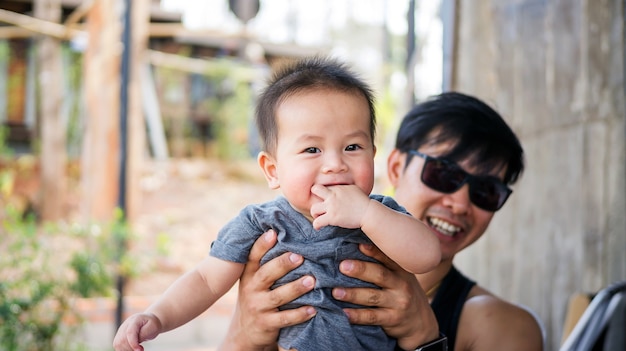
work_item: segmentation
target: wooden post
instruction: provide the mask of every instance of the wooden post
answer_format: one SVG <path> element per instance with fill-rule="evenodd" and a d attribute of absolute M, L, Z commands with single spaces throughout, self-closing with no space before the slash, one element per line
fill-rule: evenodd
<path fill-rule="evenodd" d="M 142 102 L 142 75 L 144 67 L 147 63 L 146 53 L 148 41 L 148 32 L 150 20 L 150 0 L 133 0 L 132 5 L 131 18 L 131 29 L 130 56 L 131 60 L 130 67 L 129 101 L 128 110 L 128 158 L 126 176 L 127 181 L 126 194 L 126 218 L 132 224 L 140 204 L 140 179 L 144 158 L 146 154 L 146 137 L 144 117 Z"/>
<path fill-rule="evenodd" d="M 66 149 L 66 135 L 62 115 L 63 83 L 61 45 L 58 39 L 47 36 L 39 38 L 38 45 L 38 78 L 41 100 L 41 214 L 42 220 L 57 220 L 63 217 L 66 188 L 66 164 L 67 160 Z M 51 22 L 59 23 L 61 19 L 61 7 L 60 0 L 37 0 L 34 4 L 34 16 Z"/>
<path fill-rule="evenodd" d="M 86 106 L 86 128 L 81 165 L 81 181 L 82 195 L 81 212 L 84 220 L 109 221 L 112 217 L 116 204 L 119 186 L 120 141 L 119 137 L 121 33 L 120 15 L 115 11 L 117 0 L 96 0 L 87 15 L 87 30 L 89 37 L 89 43 L 84 56 L 84 82 Z"/>

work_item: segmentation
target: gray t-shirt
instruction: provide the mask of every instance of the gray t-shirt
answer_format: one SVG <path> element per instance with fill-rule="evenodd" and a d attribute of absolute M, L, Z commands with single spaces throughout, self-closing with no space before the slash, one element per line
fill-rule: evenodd
<path fill-rule="evenodd" d="M 278 345 L 286 349 L 294 348 L 300 351 L 313 350 L 394 350 L 396 341 L 385 334 L 381 327 L 375 326 L 351 325 L 341 308 L 356 308 L 361 307 L 332 299 L 331 290 L 335 287 L 365 287 L 376 288 L 376 286 L 341 274 L 338 268 L 339 263 L 345 259 L 374 260 L 360 252 L 357 246 L 361 243 L 372 243 L 360 229 L 348 229 L 329 225 L 316 231 L 309 220 L 293 208 L 283 196 L 272 201 L 261 204 L 247 206 L 239 214 L 221 229 L 216 240 L 212 245 L 210 255 L 224 260 L 247 264 L 250 249 L 259 236 L 271 228 L 277 232 L 278 243 L 260 260 L 264 263 L 286 252 L 293 252 L 302 255 L 305 259 L 304 263 L 277 281 L 273 288 L 285 284 L 307 274 L 316 277 L 316 286 L 314 290 L 281 307 L 281 309 L 290 309 L 309 304 L 317 309 L 317 315 L 309 321 L 295 326 L 281 329 Z M 370 198 L 380 202 L 393 209 L 405 213 L 409 213 L 390 197 L 370 194 Z M 394 233 L 389 233 L 391 241 Z"/>

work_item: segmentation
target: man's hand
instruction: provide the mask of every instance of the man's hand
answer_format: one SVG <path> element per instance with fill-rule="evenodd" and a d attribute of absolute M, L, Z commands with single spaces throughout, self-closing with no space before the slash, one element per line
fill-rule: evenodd
<path fill-rule="evenodd" d="M 392 261 L 375 246 L 362 244 L 360 248 L 363 253 L 378 260 L 381 264 L 352 260 L 343 261 L 340 265 L 340 271 L 346 275 L 375 284 L 382 289 L 360 288 L 333 288 L 333 295 L 336 299 L 374 308 L 343 309 L 352 324 L 379 325 L 383 327 L 388 336 L 397 338 L 399 347 L 405 349 L 412 349 L 431 340 L 436 339 L 439 335 L 439 330 L 436 318 L 430 306 L 425 293 L 414 275 L 405 271 Z"/>
<path fill-rule="evenodd" d="M 240 279 L 237 305 L 228 332 L 219 350 L 258 350 L 275 349 L 279 330 L 284 327 L 299 324 L 313 317 L 316 312 L 312 306 L 303 306 L 295 309 L 279 311 L 278 307 L 287 303 L 313 289 L 315 282 L 314 278 L 310 276 L 304 276 L 294 281 L 270 291 L 274 282 L 304 262 L 303 257 L 292 253 L 287 253 L 275 258 L 261 266 L 260 261 L 264 254 L 277 243 L 276 232 L 270 230 L 262 235 L 254 244 L 249 255 L 249 260 Z"/>

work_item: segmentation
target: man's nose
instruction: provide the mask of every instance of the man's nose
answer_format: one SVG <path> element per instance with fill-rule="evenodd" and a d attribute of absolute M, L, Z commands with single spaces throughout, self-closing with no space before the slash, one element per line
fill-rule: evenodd
<path fill-rule="evenodd" d="M 469 194 L 469 184 L 465 184 L 456 191 L 452 193 L 444 195 L 444 205 L 451 208 L 454 214 L 463 214 L 467 212 L 471 205 L 471 202 Z"/>

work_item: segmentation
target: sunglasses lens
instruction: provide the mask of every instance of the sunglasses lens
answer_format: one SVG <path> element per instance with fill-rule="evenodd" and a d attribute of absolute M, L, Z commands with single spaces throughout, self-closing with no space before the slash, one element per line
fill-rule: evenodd
<path fill-rule="evenodd" d="M 437 191 L 445 193 L 450 193 L 459 189 L 464 182 L 466 175 L 462 170 L 449 163 L 442 161 L 444 160 L 430 159 L 426 160 L 422 173 L 422 182 L 429 187 Z"/>
<path fill-rule="evenodd" d="M 472 203 L 481 208 L 488 211 L 496 211 L 500 209 L 512 191 L 495 177 L 485 176 L 470 176 L 462 169 L 454 163 L 439 159 L 427 157 L 421 175 L 421 179 L 424 184 L 434 190 L 444 193 L 452 193 L 458 190 L 467 180 L 470 184 L 469 196 Z"/>
<path fill-rule="evenodd" d="M 500 209 L 510 194 L 510 190 L 504 185 L 494 179 L 480 177 L 472 179 L 470 186 L 470 200 L 477 206 L 488 211 L 496 211 Z"/>

